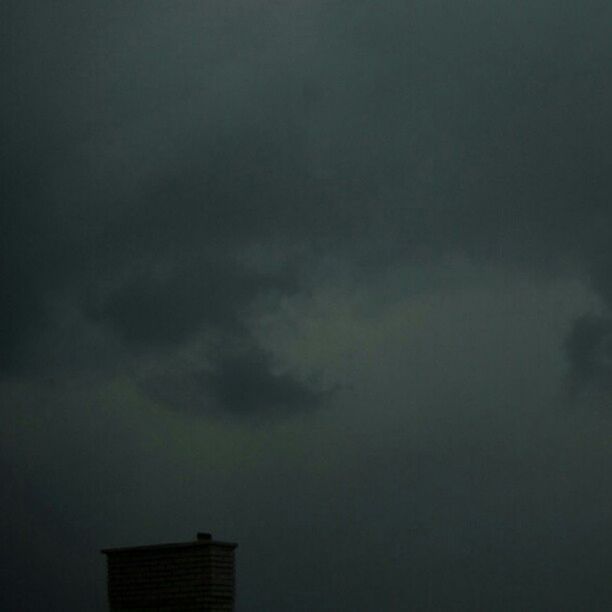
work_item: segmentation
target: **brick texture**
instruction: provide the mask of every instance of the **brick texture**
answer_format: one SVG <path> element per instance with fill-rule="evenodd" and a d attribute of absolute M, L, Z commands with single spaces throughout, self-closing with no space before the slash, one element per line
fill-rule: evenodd
<path fill-rule="evenodd" d="M 235 567 L 234 560 L 236 543 L 216 542 L 206 537 L 193 542 L 128 548 L 108 549 L 102 551 L 107 557 L 107 581 L 110 610 L 151 611 L 186 611 L 233 612 L 235 595 Z"/>

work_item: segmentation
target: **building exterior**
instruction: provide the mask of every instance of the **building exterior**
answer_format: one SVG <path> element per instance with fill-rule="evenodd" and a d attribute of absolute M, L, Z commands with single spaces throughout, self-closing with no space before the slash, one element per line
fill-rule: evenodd
<path fill-rule="evenodd" d="M 199 533 L 195 541 L 179 543 L 108 549 L 100 551 L 107 556 L 107 585 L 110 610 L 155 611 L 163 612 L 180 611 L 232 612 L 234 608 L 235 590 L 235 551 L 237 544 L 212 540 L 211 534 Z"/>

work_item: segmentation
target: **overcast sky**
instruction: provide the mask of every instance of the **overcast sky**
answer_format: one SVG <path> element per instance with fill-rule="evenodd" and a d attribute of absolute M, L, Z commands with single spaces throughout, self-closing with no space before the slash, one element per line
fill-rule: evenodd
<path fill-rule="evenodd" d="M 175 0 L 7 1 L 0 10 L 2 87 L 0 373 L 1 609 L 27 612 L 105 610 L 105 569 L 99 548 L 192 539 L 199 530 L 237 543 L 238 612 L 363 612 L 393 610 L 604 610 L 612 608 L 612 41 L 612 4 L 607 0 Z"/>

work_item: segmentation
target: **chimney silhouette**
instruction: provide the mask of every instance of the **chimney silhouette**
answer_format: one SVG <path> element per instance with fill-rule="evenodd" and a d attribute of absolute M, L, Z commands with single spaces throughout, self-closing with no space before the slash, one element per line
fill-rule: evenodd
<path fill-rule="evenodd" d="M 107 586 L 110 611 L 127 610 L 186 611 L 230 612 L 234 611 L 235 585 L 235 543 L 213 541 L 211 533 L 198 533 L 195 541 L 178 543 L 107 549 L 101 551 L 107 557 Z"/>

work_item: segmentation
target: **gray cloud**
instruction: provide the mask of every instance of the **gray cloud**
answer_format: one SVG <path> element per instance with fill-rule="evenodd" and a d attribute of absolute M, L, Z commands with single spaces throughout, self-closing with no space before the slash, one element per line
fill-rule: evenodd
<path fill-rule="evenodd" d="M 572 385 L 574 392 L 578 392 L 592 386 L 603 388 L 609 391 L 612 380 L 612 322 L 608 317 L 594 316 L 584 316 L 576 320 L 566 341 L 566 348 L 571 369 Z"/>
<path fill-rule="evenodd" d="M 210 417 L 251 419 L 255 422 L 261 418 L 292 416 L 300 412 L 320 407 L 329 400 L 330 391 L 311 381 L 302 380 L 293 372 L 279 369 L 277 361 L 270 352 L 255 345 L 228 347 L 226 341 L 218 350 L 222 353 L 215 356 L 206 363 L 193 362 L 173 367 L 165 364 L 161 370 L 157 367 L 139 377 L 141 387 L 148 396 L 168 407 L 194 414 L 205 414 Z"/>
<path fill-rule="evenodd" d="M 278 245 L 276 257 L 292 256 L 289 246 L 338 252 L 357 264 L 380 267 L 423 250 L 433 257 L 451 250 L 504 263 L 518 261 L 527 267 L 577 265 L 590 270 L 594 256 L 609 261 L 604 230 L 609 219 L 605 112 L 611 96 L 605 76 L 610 50 L 601 22 L 607 8 L 593 1 L 577 12 L 567 3 L 552 18 L 541 1 L 528 12 L 505 6 L 463 8 L 391 5 L 381 13 L 364 1 L 349 11 L 342 3 L 297 10 L 297 6 L 258 8 L 258 26 L 246 29 L 244 6 L 204 9 L 188 2 L 178 11 L 157 5 L 140 29 L 133 27 L 144 11 L 114 7 L 89 20 L 67 8 L 54 21 L 54 29 L 101 27 L 105 35 L 79 38 L 80 57 L 74 57 L 55 31 L 45 31 L 41 16 L 28 5 L 20 13 L 27 40 L 37 38 L 38 54 L 49 50 L 56 61 L 42 83 L 36 73 L 19 77 L 22 94 L 30 93 L 30 105 L 21 109 L 11 97 L 7 103 L 13 115 L 13 149 L 32 149 L 41 132 L 28 130 L 33 115 L 43 127 L 42 149 L 59 151 L 52 162 L 21 153 L 33 181 L 24 177 L 7 192 L 7 291 L 11 314 L 7 317 L 5 367 L 17 361 L 28 337 L 49 323 L 44 314 L 55 294 L 71 293 L 87 313 L 93 298 L 98 316 L 125 337 L 156 343 L 156 336 L 186 337 L 196 323 L 216 315 L 213 325 L 266 290 L 269 279 L 247 275 L 231 263 L 247 244 Z M 31 63 L 35 45 L 18 56 Z M 72 110 L 70 125 L 65 124 L 63 106 Z M 19 177 L 12 160 L 5 174 Z M 146 301 L 147 315 L 134 315 Z"/>

